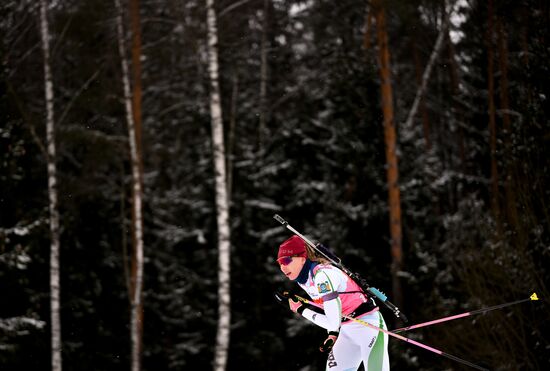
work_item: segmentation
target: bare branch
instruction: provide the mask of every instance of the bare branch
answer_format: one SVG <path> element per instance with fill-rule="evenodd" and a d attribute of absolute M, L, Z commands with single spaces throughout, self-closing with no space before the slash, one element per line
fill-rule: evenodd
<path fill-rule="evenodd" d="M 443 23 L 437 39 L 433 49 L 428 63 L 424 71 L 421 84 L 417 91 L 415 99 L 405 122 L 404 127 L 410 127 L 418 109 L 419 104 L 425 92 L 431 73 L 434 64 L 438 56 L 442 46 L 447 32 L 449 23 L 447 18 L 443 22 Z"/>

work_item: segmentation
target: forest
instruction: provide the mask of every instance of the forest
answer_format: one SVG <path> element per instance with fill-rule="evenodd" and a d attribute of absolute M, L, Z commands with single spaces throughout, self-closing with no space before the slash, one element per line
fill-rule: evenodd
<path fill-rule="evenodd" d="M 0 370 L 109 371 L 215 370 L 324 371 L 327 355 L 318 351 L 327 333 L 276 302 L 274 292 L 298 287 L 283 276 L 276 260 L 278 246 L 293 234 L 273 218 L 277 213 L 307 237 L 330 248 L 346 266 L 382 292 L 409 318 L 407 323 L 378 302 L 390 330 L 508 303 L 516 304 L 399 334 L 489 370 L 546 370 L 550 362 L 550 92 L 550 2 L 543 0 L 63 0 L 2 0 L 0 12 Z M 391 336 L 388 344 L 392 370 L 469 370 L 475 368 Z"/>

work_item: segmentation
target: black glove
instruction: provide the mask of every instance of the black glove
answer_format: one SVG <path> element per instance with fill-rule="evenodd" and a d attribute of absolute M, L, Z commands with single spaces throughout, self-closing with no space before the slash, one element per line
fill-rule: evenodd
<path fill-rule="evenodd" d="M 287 306 L 288 299 L 292 298 L 291 297 L 291 295 L 288 291 L 278 292 L 278 291 L 274 293 L 274 296 L 278 303 L 282 305 Z"/>
<path fill-rule="evenodd" d="M 330 331 L 328 336 L 327 338 L 320 347 L 320 351 L 323 352 L 330 352 L 339 335 L 339 332 L 335 331 Z"/>
<path fill-rule="evenodd" d="M 287 291 L 281 292 L 275 292 L 274 295 L 278 303 L 292 310 L 293 312 L 301 314 L 306 308 L 311 307 L 307 304 L 302 302 L 296 295 L 291 293 Z"/>

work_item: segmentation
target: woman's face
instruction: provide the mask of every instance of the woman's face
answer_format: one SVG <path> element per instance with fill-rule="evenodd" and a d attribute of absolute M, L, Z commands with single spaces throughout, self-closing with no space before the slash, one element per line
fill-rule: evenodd
<path fill-rule="evenodd" d="M 295 280 L 298 276 L 305 262 L 306 258 L 302 257 L 286 257 L 285 258 L 281 258 L 278 262 L 281 270 L 286 277 L 291 280 Z"/>

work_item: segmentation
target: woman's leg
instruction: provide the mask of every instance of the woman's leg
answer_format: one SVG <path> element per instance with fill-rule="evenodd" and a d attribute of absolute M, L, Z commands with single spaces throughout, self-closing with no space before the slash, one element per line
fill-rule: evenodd
<path fill-rule="evenodd" d="M 371 329 L 362 325 L 365 329 L 369 330 L 368 333 L 362 336 L 361 349 L 364 366 L 366 371 L 387 371 L 391 368 L 389 366 L 388 343 L 388 335 L 382 332 Z M 386 330 L 387 328 L 382 316 L 378 311 L 361 319 L 375 326 Z"/>
<path fill-rule="evenodd" d="M 348 336 L 346 327 L 343 327 L 331 351 L 328 356 L 326 366 L 326 371 L 356 371 L 361 362 L 361 347 L 355 343 L 353 339 Z"/>

